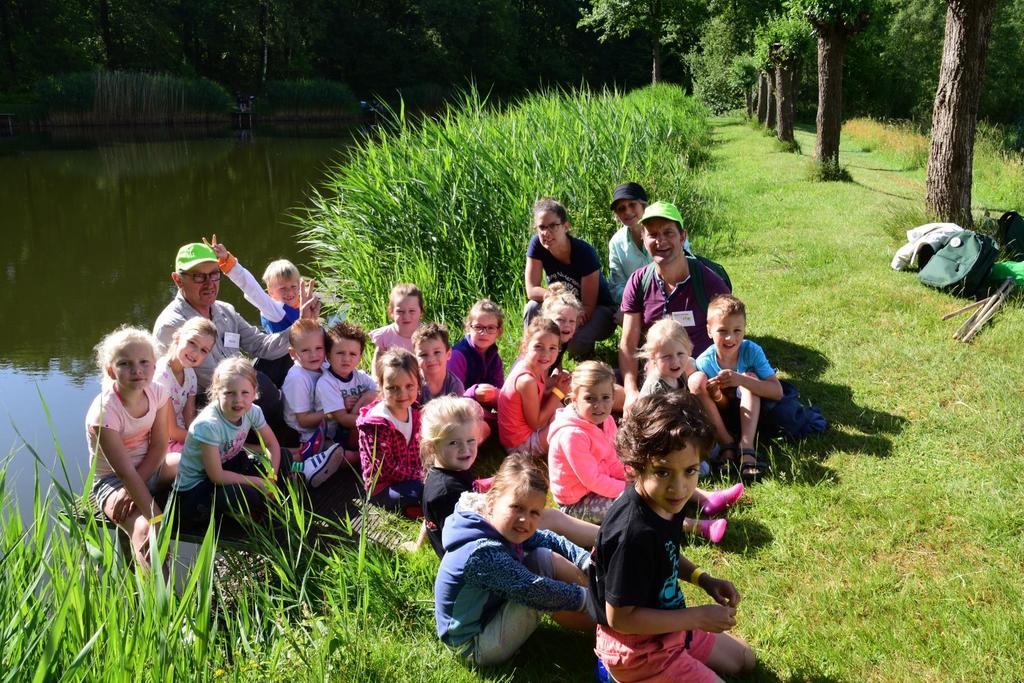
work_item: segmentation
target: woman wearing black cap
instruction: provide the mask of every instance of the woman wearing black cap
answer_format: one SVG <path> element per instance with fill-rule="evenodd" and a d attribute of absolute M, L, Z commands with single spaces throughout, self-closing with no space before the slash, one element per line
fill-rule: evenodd
<path fill-rule="evenodd" d="M 564 206 L 552 198 L 543 198 L 534 205 L 532 225 L 535 232 L 527 249 L 524 277 L 528 300 L 524 313 L 524 326 L 539 312 L 541 304 L 548 295 L 548 289 L 542 285 L 542 278 L 546 277 L 548 283 L 560 282 L 581 301 L 583 307 L 579 319 L 579 327 L 568 344 L 567 350 L 574 358 L 585 358 L 592 354 L 595 343 L 611 336 L 615 328 L 616 305 L 601 270 L 597 253 L 589 243 L 570 234 L 570 226 Z"/>
<path fill-rule="evenodd" d="M 643 232 L 641 219 L 648 202 L 648 196 L 643 187 L 634 182 L 628 182 L 619 185 L 615 188 L 611 205 L 611 209 L 616 218 L 623 226 L 613 236 L 609 242 L 609 263 L 610 271 L 609 284 L 613 298 L 619 303 L 629 276 L 637 269 L 651 263 L 651 258 L 643 244 Z"/>

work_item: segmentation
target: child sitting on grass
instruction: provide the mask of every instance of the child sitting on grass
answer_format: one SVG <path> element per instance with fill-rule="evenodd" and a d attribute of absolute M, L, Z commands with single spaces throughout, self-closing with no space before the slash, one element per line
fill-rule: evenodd
<path fill-rule="evenodd" d="M 129 536 L 136 561 L 142 569 L 150 566 L 148 555 L 150 527 L 162 521 L 164 515 L 152 495 L 158 491 L 168 489 L 175 476 L 179 455 L 167 452 L 168 439 L 167 430 L 171 411 L 166 392 L 162 386 L 152 381 L 156 364 L 156 341 L 147 331 L 136 328 L 122 327 L 106 336 L 96 347 L 97 365 L 101 372 L 101 392 L 93 401 L 86 415 L 85 424 L 88 448 L 95 462 L 95 473 L 90 498 L 97 508 Z"/>
<path fill-rule="evenodd" d="M 689 379 L 690 390 L 699 396 L 708 396 L 715 408 L 707 411 L 720 445 L 720 457 L 725 465 L 736 466 L 736 455 L 740 457 L 738 468 L 741 479 L 749 484 L 760 480 L 771 471 L 766 461 L 759 458 L 754 446 L 762 399 L 781 400 L 783 393 L 782 387 L 762 348 L 754 342 L 745 338 L 746 314 L 744 303 L 732 295 L 719 295 L 710 302 L 707 313 L 707 328 L 713 344 L 695 360 L 697 371 Z M 734 436 L 739 433 L 738 447 Z"/>
<path fill-rule="evenodd" d="M 494 478 L 476 479 L 472 469 L 477 457 L 478 438 L 483 409 L 472 399 L 441 396 L 423 408 L 420 447 L 426 474 L 423 496 L 424 525 L 419 539 L 414 543 L 403 544 L 404 550 L 417 550 L 427 538 L 439 557 L 443 556 L 442 532 L 445 522 L 453 512 L 463 493 L 474 491 L 479 493 L 487 492 Z M 571 517 L 558 510 L 545 508 L 541 516 L 540 527 L 565 536 L 581 547 L 592 547 L 597 535 L 597 526 Z"/>
<path fill-rule="evenodd" d="M 614 373 L 606 364 L 594 361 L 586 361 L 578 366 L 573 374 L 569 405 L 558 410 L 550 428 L 549 469 L 553 496 L 563 512 L 600 525 L 614 502 L 627 486 L 625 470 L 615 448 L 616 425 L 612 413 L 614 390 Z M 722 512 L 738 499 L 743 491 L 742 483 L 723 492 L 709 493 L 696 489 L 693 498 L 705 514 Z M 714 543 L 720 542 L 727 528 L 727 519 L 693 519 L 687 516 L 684 520 L 684 531 L 704 537 Z"/>
<path fill-rule="evenodd" d="M 266 496 L 276 494 L 278 477 L 287 474 L 289 458 L 284 457 L 274 434 L 266 422 L 260 407 L 253 403 L 258 396 L 256 371 L 246 358 L 232 357 L 223 360 L 216 366 L 208 390 L 209 402 L 190 426 L 174 488 L 178 521 L 187 529 L 204 530 L 212 515 L 216 514 L 222 524 L 230 520 L 233 530 L 240 529 L 245 520 L 259 518 L 266 508 Z M 266 449 L 264 453 L 252 457 L 243 447 L 250 428 L 258 433 Z"/>
<path fill-rule="evenodd" d="M 524 332 L 520 349 L 521 360 L 513 367 L 499 393 L 498 406 L 498 419 L 500 442 L 510 452 L 522 452 L 537 456 L 546 456 L 548 448 L 547 433 L 550 422 L 568 391 L 571 377 L 568 373 L 549 374 L 559 350 L 559 330 L 557 325 L 549 319 L 538 316 L 531 321 Z"/>
<path fill-rule="evenodd" d="M 320 321 L 303 318 L 296 321 L 289 329 L 289 354 L 294 362 L 287 374 L 282 387 L 284 402 L 284 421 L 299 434 L 299 446 L 292 463 L 292 470 L 303 473 L 310 485 L 315 488 L 325 482 L 340 466 L 344 458 L 344 452 L 337 443 L 326 448 L 324 411 L 317 407 L 316 387 L 321 377 L 324 358 L 325 336 Z"/>
<path fill-rule="evenodd" d="M 168 451 L 181 453 L 188 429 L 196 414 L 197 375 L 194 368 L 201 364 L 214 346 L 218 335 L 215 327 L 211 321 L 202 317 L 192 317 L 173 334 L 172 341 L 165 355 L 157 361 L 154 382 L 163 386 L 167 392 L 172 408 L 168 424 Z"/>
<path fill-rule="evenodd" d="M 402 348 L 408 351 L 413 352 L 412 335 L 419 325 L 425 308 L 421 290 L 415 284 L 401 283 L 394 286 L 389 295 L 387 309 L 388 317 L 394 322 L 383 327 L 372 330 L 369 335 L 375 346 L 373 362 L 375 366 L 382 354 L 394 347 Z"/>
<path fill-rule="evenodd" d="M 448 370 L 448 362 L 451 356 L 451 348 L 447 329 L 442 325 L 431 322 L 420 326 L 413 334 L 412 339 L 415 355 L 419 364 L 421 375 L 419 402 L 424 406 L 433 398 L 446 395 L 463 396 L 465 388 L 461 380 Z"/>
<path fill-rule="evenodd" d="M 706 457 L 714 441 L 714 432 L 696 398 L 680 391 L 662 395 L 641 397 L 621 424 L 616 443 L 621 459 L 636 477 L 611 507 L 601 527 L 589 570 L 591 606 L 598 618 L 596 652 L 614 680 L 629 681 L 649 680 L 719 682 L 719 675 L 736 675 L 750 671 L 756 662 L 751 648 L 740 638 L 723 632 L 735 626 L 740 594 L 730 582 L 709 576 L 680 554 L 685 505 L 696 489 L 701 460 Z M 703 588 L 718 604 L 687 608 L 678 583 L 681 578 Z"/>
<path fill-rule="evenodd" d="M 421 460 L 419 450 L 421 409 L 416 401 L 419 391 L 419 368 L 415 357 L 406 349 L 396 348 L 385 352 L 375 364 L 375 378 L 384 397 L 363 407 L 356 422 L 359 435 L 359 450 L 363 482 L 372 503 L 389 509 L 401 511 L 407 517 L 415 519 L 421 516 L 421 504 L 423 489 Z"/>
<path fill-rule="evenodd" d="M 364 353 L 367 338 L 364 331 L 352 323 L 342 321 L 327 329 L 324 341 L 329 367 L 321 376 L 316 385 L 316 403 L 327 417 L 336 423 L 334 442 L 341 444 L 345 452 L 345 459 L 352 464 L 359 463 L 358 442 L 356 423 L 360 410 L 377 398 L 377 386 L 372 377 L 358 368 Z"/>
<path fill-rule="evenodd" d="M 559 535 L 538 528 L 546 504 L 547 478 L 528 456 L 514 455 L 505 458 L 487 494 L 464 497 L 443 528 L 444 553 L 435 582 L 435 613 L 438 637 L 447 645 L 480 666 L 508 661 L 539 625 L 539 611 L 553 612 L 552 618 L 564 626 L 586 630 L 593 626 L 585 612 L 587 597 L 585 569 L 590 558 L 587 552 Z"/>
<path fill-rule="evenodd" d="M 582 305 L 576 296 L 562 283 L 556 282 L 548 286 L 549 295 L 541 305 L 541 315 L 553 321 L 558 326 L 560 334 L 560 346 L 558 355 L 553 365 L 554 370 L 561 371 L 564 354 L 577 329 L 579 316 L 582 310 Z"/>
<path fill-rule="evenodd" d="M 481 404 L 485 408 L 484 422 L 482 426 L 481 440 L 486 440 L 497 428 L 496 416 L 493 412 L 497 404 L 498 392 L 504 381 L 504 369 L 497 343 L 503 332 L 504 314 L 501 308 L 489 299 L 481 299 L 474 304 L 464 321 L 465 336 L 453 346 L 448 368 L 466 387 L 465 395 Z"/>

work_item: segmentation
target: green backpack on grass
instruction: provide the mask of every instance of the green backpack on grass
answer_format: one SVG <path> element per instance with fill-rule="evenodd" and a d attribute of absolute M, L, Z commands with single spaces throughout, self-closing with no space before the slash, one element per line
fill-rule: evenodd
<path fill-rule="evenodd" d="M 986 234 L 965 230 L 950 237 L 946 244 L 938 250 L 919 272 L 919 279 L 923 284 L 940 289 L 947 290 L 954 294 L 970 297 L 975 297 L 984 290 L 992 268 L 999 255 L 999 251 L 994 240 Z"/>
<path fill-rule="evenodd" d="M 1015 211 L 1007 211 L 998 219 L 997 235 L 1004 252 L 1006 260 L 1018 262 L 1024 261 L 1024 217 Z"/>

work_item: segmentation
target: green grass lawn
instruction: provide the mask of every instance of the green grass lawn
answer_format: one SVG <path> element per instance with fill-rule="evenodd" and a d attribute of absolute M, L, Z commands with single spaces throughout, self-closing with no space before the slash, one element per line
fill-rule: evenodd
<path fill-rule="evenodd" d="M 1019 302 L 1011 302 L 969 346 L 951 339 L 958 320 L 940 322 L 940 316 L 964 302 L 921 286 L 914 275 L 891 271 L 888 263 L 899 244 L 892 235 L 899 218 L 923 204 L 923 184 L 873 154 L 843 148 L 842 160 L 854 179 L 849 183 L 807 182 L 808 156 L 777 151 L 775 143 L 736 118 L 717 120 L 713 165 L 702 181 L 722 228 L 736 231 L 732 247 L 716 254 L 729 270 L 737 293 L 748 305 L 748 335 L 763 344 L 771 361 L 826 413 L 833 428 L 826 434 L 773 451 L 778 476 L 752 490 L 741 509 L 732 515 L 726 541 L 719 547 L 691 547 L 691 558 L 735 582 L 745 596 L 737 632 L 750 641 L 762 660 L 756 680 L 1021 680 L 1024 676 L 1022 597 L 1024 556 L 1022 496 L 1024 440 L 1024 364 L 1015 348 L 1024 331 Z M 796 133 L 803 150 L 813 150 L 813 131 Z"/>
<path fill-rule="evenodd" d="M 808 181 L 809 155 L 780 152 L 777 143 L 739 119 L 717 119 L 712 162 L 700 182 L 718 233 L 734 237 L 711 254 L 727 266 L 737 293 L 748 305 L 748 335 L 763 345 L 772 363 L 827 415 L 832 427 L 826 434 L 768 450 L 777 472 L 774 479 L 754 487 L 732 514 L 726 539 L 718 548 L 698 541 L 686 551 L 697 564 L 735 582 L 744 596 L 736 632 L 751 642 L 761 661 L 752 681 L 1018 681 L 1024 679 L 1024 577 L 1024 459 L 1024 364 L 1015 348 L 1024 331 L 1019 302 L 1012 302 L 967 346 L 951 338 L 961 319 L 940 322 L 940 316 L 965 302 L 921 286 L 913 274 L 892 272 L 889 261 L 923 202 L 924 182 L 874 154 L 844 147 L 842 160 L 854 179 L 847 184 Z M 509 666 L 485 674 L 518 680 L 592 680 L 593 662 L 589 640 L 547 625 Z M 796 133 L 803 150 L 813 150 L 813 130 Z M 688 585 L 690 605 L 708 600 Z"/>
<path fill-rule="evenodd" d="M 832 422 L 828 433 L 766 451 L 775 466 L 775 477 L 752 488 L 731 515 L 728 533 L 719 547 L 696 541 L 685 553 L 707 572 L 732 580 L 744 595 L 736 630 L 760 656 L 758 669 L 747 681 L 1024 681 L 1024 366 L 1017 343 L 1024 335 L 1019 301 L 1009 303 L 969 346 L 951 339 L 960 320 L 940 321 L 940 316 L 965 302 L 921 286 L 913 274 L 892 272 L 888 264 L 906 229 L 921 221 L 922 178 L 850 143 L 842 153 L 853 182 L 819 183 L 808 181 L 809 156 L 781 151 L 777 143 L 739 118 L 716 119 L 710 162 L 698 176 L 695 195 L 708 203 L 687 215 L 712 216 L 711 237 L 695 234 L 694 247 L 723 262 L 748 310 L 748 335 L 763 345 L 770 359 Z M 467 666 L 435 638 L 432 590 L 437 561 L 428 547 L 409 557 L 363 546 L 277 548 L 270 536 L 274 559 L 215 581 L 209 544 L 191 571 L 196 585 L 177 596 L 161 583 L 115 572 L 110 538 L 94 529 L 56 530 L 40 501 L 32 520 L 0 519 L 0 654 L 0 680 L 61 680 L 390 681 L 591 681 L 594 676 L 593 639 L 545 623 L 508 666 L 479 671 Z M 813 131 L 797 130 L 801 149 L 813 150 Z M 703 604 L 708 598 L 687 584 L 689 605 Z M 481 475 L 495 457 L 481 457 Z"/>

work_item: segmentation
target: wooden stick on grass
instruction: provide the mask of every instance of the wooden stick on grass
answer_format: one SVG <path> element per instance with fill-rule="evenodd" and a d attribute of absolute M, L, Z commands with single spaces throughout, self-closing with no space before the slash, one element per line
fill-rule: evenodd
<path fill-rule="evenodd" d="M 942 320 L 944 321 L 975 308 L 983 305 L 989 300 L 987 298 L 972 303 L 942 316 Z"/>
<path fill-rule="evenodd" d="M 995 304 L 1000 294 L 1004 292 L 1008 285 L 1009 279 L 1003 282 L 993 295 L 984 300 L 984 305 L 976 310 L 961 326 L 953 335 L 955 339 L 962 339 L 963 335 L 973 327 Z"/>
<path fill-rule="evenodd" d="M 965 343 L 971 340 L 986 322 L 993 317 L 1000 306 L 1004 303 L 1015 286 L 1015 282 L 1011 279 L 1007 279 L 1003 287 L 1001 287 L 997 295 L 997 300 L 969 331 L 965 334 L 961 340 Z"/>

